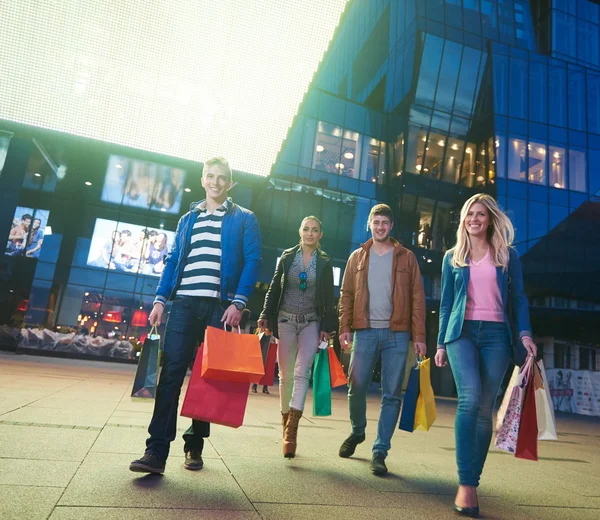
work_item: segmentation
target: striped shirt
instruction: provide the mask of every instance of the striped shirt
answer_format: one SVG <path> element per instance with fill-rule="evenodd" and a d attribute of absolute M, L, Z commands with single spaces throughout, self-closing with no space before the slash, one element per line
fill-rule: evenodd
<path fill-rule="evenodd" d="M 221 240 L 222 222 L 231 202 L 227 200 L 211 214 L 207 209 L 205 202 L 197 206 L 194 211 L 198 211 L 198 215 L 192 231 L 190 249 L 180 285 L 176 296 L 186 296 L 220 298 L 221 259 L 222 253 Z"/>

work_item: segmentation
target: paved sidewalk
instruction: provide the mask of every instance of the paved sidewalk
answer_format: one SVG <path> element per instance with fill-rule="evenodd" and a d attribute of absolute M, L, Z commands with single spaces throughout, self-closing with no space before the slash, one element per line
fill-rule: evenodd
<path fill-rule="evenodd" d="M 129 396 L 135 366 L 26 356 L 0 353 L 0 519 L 94 520 L 159 518 L 165 520 L 208 519 L 374 519 L 455 518 L 451 508 L 456 486 L 453 426 L 455 401 L 439 399 L 437 424 L 428 432 L 396 432 L 388 462 L 390 473 L 385 479 L 369 474 L 370 444 L 375 438 L 378 398 L 374 393 L 369 399 L 367 442 L 359 446 L 355 457 L 343 460 L 337 456 L 338 447 L 349 432 L 345 393 L 334 393 L 332 417 L 312 418 L 310 396 L 299 431 L 298 457 L 289 461 L 281 456 L 281 435 L 276 388 L 271 395 L 250 395 L 244 426 L 237 430 L 216 426 L 205 449 L 205 468 L 198 473 L 184 470 L 181 437 L 174 444 L 164 476 L 141 476 L 128 471 L 129 461 L 142 455 L 153 403 L 133 402 Z M 600 419 L 558 415 L 559 442 L 540 442 L 540 462 L 521 461 L 494 449 L 490 453 L 480 488 L 481 516 L 492 519 L 600 519 Z M 179 425 L 181 434 L 190 420 L 182 418 Z"/>

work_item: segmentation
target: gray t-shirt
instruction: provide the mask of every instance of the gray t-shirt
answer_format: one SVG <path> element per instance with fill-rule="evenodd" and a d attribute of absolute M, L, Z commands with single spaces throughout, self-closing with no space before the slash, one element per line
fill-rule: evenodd
<path fill-rule="evenodd" d="M 369 301 L 369 316 L 371 328 L 387 328 L 392 314 L 392 263 L 394 250 L 392 249 L 381 257 L 372 251 L 369 252 L 369 266 L 368 279 Z"/>

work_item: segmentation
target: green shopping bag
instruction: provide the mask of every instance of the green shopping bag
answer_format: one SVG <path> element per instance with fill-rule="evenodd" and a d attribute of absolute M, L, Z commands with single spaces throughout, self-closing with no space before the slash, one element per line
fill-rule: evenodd
<path fill-rule="evenodd" d="M 313 416 L 327 416 L 331 415 L 331 386 L 328 354 L 327 349 L 319 349 L 314 361 L 313 382 Z"/>

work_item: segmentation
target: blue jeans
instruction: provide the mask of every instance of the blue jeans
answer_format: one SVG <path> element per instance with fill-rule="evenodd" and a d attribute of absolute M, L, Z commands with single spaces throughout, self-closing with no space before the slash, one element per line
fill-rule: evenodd
<path fill-rule="evenodd" d="M 216 298 L 186 297 L 177 297 L 173 303 L 169 315 L 164 339 L 162 368 L 157 389 L 153 415 L 148 431 L 150 435 L 146 442 L 146 452 L 150 452 L 164 460 L 168 457 L 170 444 L 176 438 L 179 396 L 188 369 L 194 357 L 196 345 L 203 340 L 205 330 L 207 326 L 222 327 L 221 321 L 225 308 Z M 185 451 L 197 450 L 201 452 L 204 445 L 204 439 L 210 435 L 210 424 L 202 421 L 193 420 L 192 424 L 184 434 Z"/>
<path fill-rule="evenodd" d="M 469 486 L 478 486 L 489 448 L 493 430 L 492 415 L 497 395 L 510 361 L 510 345 L 508 331 L 504 322 L 475 321 L 469 320 L 464 322 L 460 338 L 446 345 L 447 354 L 457 388 L 458 402 L 455 424 L 456 457 L 458 469 L 459 484 Z"/>
<path fill-rule="evenodd" d="M 367 422 L 366 416 L 367 392 L 373 376 L 374 367 L 379 356 L 381 356 L 381 382 L 383 391 L 379 421 L 377 438 L 373 446 L 373 453 L 378 452 L 385 457 L 391 447 L 391 439 L 397 425 L 400 413 L 402 384 L 404 376 L 408 351 L 409 337 L 409 332 L 393 332 L 389 328 L 381 329 L 370 328 L 355 331 L 349 370 L 349 386 L 348 397 L 350 418 L 353 434 L 359 436 L 364 435 Z"/>

